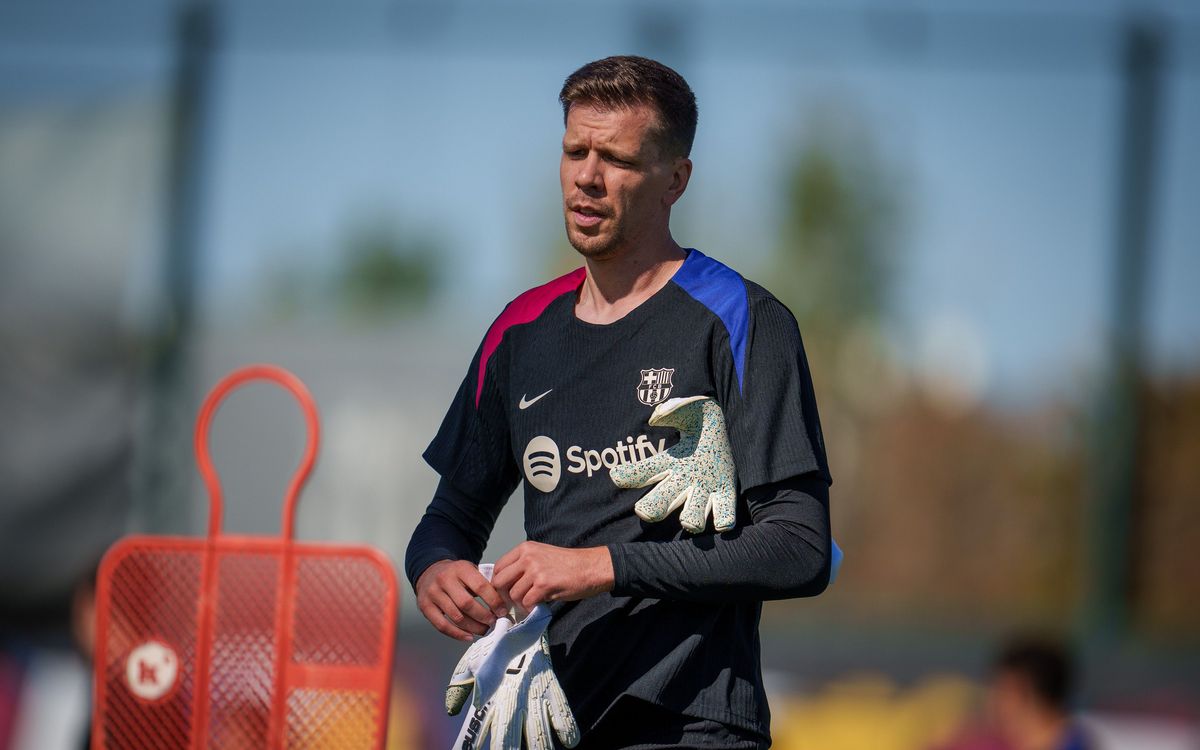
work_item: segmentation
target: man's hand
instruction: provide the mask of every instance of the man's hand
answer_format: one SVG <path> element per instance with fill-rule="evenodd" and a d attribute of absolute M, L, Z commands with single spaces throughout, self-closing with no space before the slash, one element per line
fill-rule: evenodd
<path fill-rule="evenodd" d="M 578 600 L 613 590 L 614 578 L 611 555 L 606 547 L 570 549 L 526 540 L 496 561 L 491 583 L 514 604 L 527 612 L 541 602 Z"/>
<path fill-rule="evenodd" d="M 483 576 L 475 565 L 467 561 L 442 560 L 429 566 L 418 579 L 415 587 L 419 609 L 437 630 L 455 639 L 470 642 L 473 635 L 484 635 L 496 619 L 507 614 L 508 608 L 495 586 Z M 485 602 L 486 606 L 475 599 L 476 595 Z"/>

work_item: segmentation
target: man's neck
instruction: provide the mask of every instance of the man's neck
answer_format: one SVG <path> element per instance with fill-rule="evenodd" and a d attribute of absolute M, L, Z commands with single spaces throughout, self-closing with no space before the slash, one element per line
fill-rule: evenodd
<path fill-rule="evenodd" d="M 589 323 L 606 324 L 619 320 L 662 288 L 680 267 L 687 254 L 669 235 L 663 243 L 656 245 L 647 245 L 617 253 L 606 259 L 587 258 L 587 274 L 576 302 L 575 313 L 579 319 Z"/>

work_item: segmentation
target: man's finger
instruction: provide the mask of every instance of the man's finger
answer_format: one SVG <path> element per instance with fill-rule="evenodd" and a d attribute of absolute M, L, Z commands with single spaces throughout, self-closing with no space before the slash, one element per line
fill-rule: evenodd
<path fill-rule="evenodd" d="M 443 613 L 430 601 L 418 602 L 419 608 L 428 621 L 441 633 L 457 640 L 468 642 L 473 640 L 471 634 L 455 626 L 447 620 Z"/>
<path fill-rule="evenodd" d="M 521 576 L 523 572 L 522 566 L 511 564 L 501 567 L 501 563 L 498 562 L 491 582 L 495 589 L 501 592 L 509 592 L 512 586 Z"/>
<path fill-rule="evenodd" d="M 497 617 L 501 617 L 507 614 L 507 605 L 494 584 L 473 568 L 473 569 L 462 577 L 462 582 L 471 593 L 481 598 Z"/>
<path fill-rule="evenodd" d="M 509 612 L 509 606 L 504 600 L 504 596 L 500 595 L 495 585 L 480 575 L 481 580 L 486 584 L 476 589 L 468 584 L 468 588 L 486 604 L 492 610 L 492 614 L 497 617 L 503 617 Z"/>
<path fill-rule="evenodd" d="M 491 625 L 480 622 L 463 612 L 446 591 L 435 590 L 430 592 L 431 598 L 434 606 L 441 610 L 446 620 L 459 629 L 475 635 L 484 635 Z"/>
<path fill-rule="evenodd" d="M 514 548 L 498 559 L 494 566 L 491 584 L 499 591 L 506 590 L 519 575 L 523 567 L 520 563 L 521 554 L 518 548 Z"/>
<path fill-rule="evenodd" d="M 507 606 L 515 606 L 522 609 L 521 598 L 513 593 L 512 588 L 520 580 L 528 577 L 529 569 L 529 564 L 525 556 L 525 546 L 533 543 L 526 542 L 512 549 L 497 561 L 492 582 L 504 599 Z"/>
<path fill-rule="evenodd" d="M 465 616 L 489 627 L 495 623 L 496 617 L 491 611 L 472 596 L 466 587 L 449 593 L 451 598 L 459 609 Z"/>
<path fill-rule="evenodd" d="M 516 581 L 508 591 L 508 595 L 511 600 L 525 610 L 532 609 L 532 605 L 527 604 L 525 599 L 533 585 L 531 576 L 523 576 Z"/>
<path fill-rule="evenodd" d="M 457 640 L 469 643 L 473 642 L 476 635 L 483 635 L 480 633 L 473 633 L 456 625 L 443 615 L 439 622 L 434 622 L 434 626 L 441 632 Z"/>
<path fill-rule="evenodd" d="M 531 610 L 539 604 L 551 600 L 544 592 L 532 587 L 521 599 L 521 607 L 526 611 Z"/>

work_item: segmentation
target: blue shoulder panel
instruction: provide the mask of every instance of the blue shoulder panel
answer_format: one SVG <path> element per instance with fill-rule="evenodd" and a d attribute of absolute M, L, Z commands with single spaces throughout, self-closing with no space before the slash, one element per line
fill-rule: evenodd
<path fill-rule="evenodd" d="M 691 296 L 713 312 L 726 326 L 740 393 L 742 387 L 748 334 L 749 312 L 748 294 L 743 278 L 732 269 L 694 249 L 689 249 L 689 254 L 672 280 Z"/>

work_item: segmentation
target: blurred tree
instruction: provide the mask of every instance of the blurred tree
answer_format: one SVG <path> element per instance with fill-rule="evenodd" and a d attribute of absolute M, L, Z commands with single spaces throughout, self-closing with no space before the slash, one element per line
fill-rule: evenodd
<path fill-rule="evenodd" d="M 436 249 L 433 243 L 423 238 L 404 236 L 391 222 L 376 221 L 357 225 L 352 228 L 346 241 L 345 261 L 337 273 L 335 281 L 335 296 L 339 308 L 353 317 L 371 319 L 420 310 L 426 305 L 436 284 Z"/>
<path fill-rule="evenodd" d="M 808 123 L 783 183 L 779 241 L 768 286 L 797 315 L 811 366 L 835 483 L 833 526 L 848 558 L 839 582 L 822 601 L 843 620 L 912 620 L 927 624 L 969 621 L 991 625 L 1013 623 L 1067 624 L 1077 603 L 1082 440 L 1076 407 L 1052 399 L 1025 409 L 1002 411 L 974 397 L 957 404 L 946 395 L 954 389 L 954 372 L 920 373 L 898 343 L 908 332 L 893 297 L 902 272 L 904 210 L 900 177 L 879 155 L 867 126 L 841 108 L 824 110 Z M 805 607 L 811 617 L 811 604 L 787 603 L 770 608 Z M 968 353 L 955 349 L 952 360 Z"/>
<path fill-rule="evenodd" d="M 1141 633 L 1162 639 L 1175 639 L 1195 644 L 1200 630 L 1200 555 L 1195 554 L 1200 538 L 1200 452 L 1200 372 L 1194 369 L 1149 380 L 1144 396 L 1146 404 L 1145 427 L 1146 482 L 1143 509 L 1134 545 L 1140 553 L 1134 584 L 1134 624 Z"/>
<path fill-rule="evenodd" d="M 886 411 L 899 397 L 900 372 L 884 326 L 895 328 L 889 316 L 899 243 L 897 225 L 899 205 L 893 179 L 879 158 L 866 124 L 845 108 L 821 106 L 804 126 L 782 181 L 778 242 L 770 267 L 769 289 L 792 310 L 798 321 L 812 371 L 833 474 L 838 485 L 835 531 L 843 546 L 866 534 L 870 524 L 868 435 L 873 417 Z M 854 581 L 856 567 L 851 565 L 849 580 Z"/>
<path fill-rule="evenodd" d="M 877 328 L 890 308 L 892 283 L 897 269 L 899 203 L 893 181 L 878 156 L 868 132 L 851 114 L 828 108 L 812 119 L 804 131 L 806 135 L 784 181 L 783 213 L 771 284 L 772 291 L 793 310 L 805 335 L 806 346 L 832 354 L 850 331 L 865 324 Z"/>
<path fill-rule="evenodd" d="M 374 323 L 418 313 L 428 305 L 439 282 L 439 244 L 422 234 L 406 234 L 388 218 L 374 217 L 353 221 L 342 239 L 333 268 L 314 268 L 295 262 L 284 264 L 272 262 L 266 282 L 269 313 L 279 319 L 318 318 L 330 314 L 344 317 L 355 323 Z M 311 257 L 313 253 L 281 252 L 273 257 Z"/>

